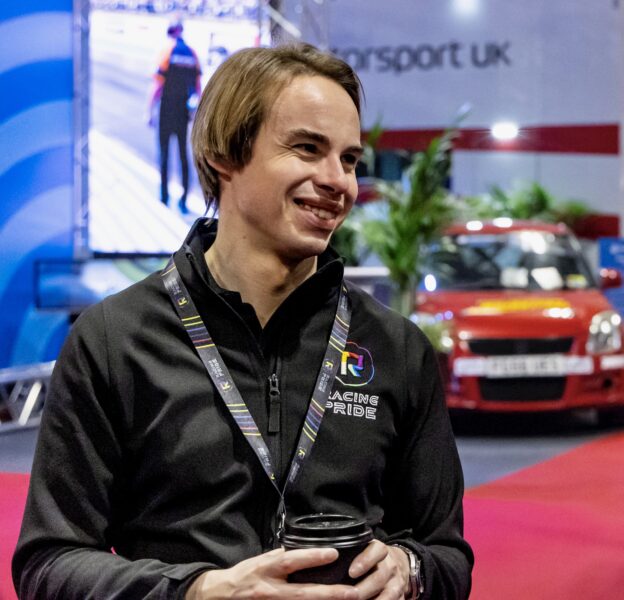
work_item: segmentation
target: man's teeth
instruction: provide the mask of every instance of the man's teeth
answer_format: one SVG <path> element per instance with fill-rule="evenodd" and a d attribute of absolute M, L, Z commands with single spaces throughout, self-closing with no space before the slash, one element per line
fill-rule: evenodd
<path fill-rule="evenodd" d="M 315 207 L 310 206 L 306 204 L 300 205 L 306 210 L 313 212 L 314 215 L 322 219 L 327 220 L 331 219 L 335 217 L 335 213 L 321 208 Z"/>

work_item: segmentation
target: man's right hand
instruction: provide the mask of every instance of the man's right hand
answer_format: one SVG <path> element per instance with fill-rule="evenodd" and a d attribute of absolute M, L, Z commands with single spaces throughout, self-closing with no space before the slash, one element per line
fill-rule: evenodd
<path fill-rule="evenodd" d="M 288 583 L 286 578 L 289 574 L 302 569 L 319 566 L 333 562 L 339 556 L 335 549 L 302 549 L 286 551 L 282 549 L 278 549 L 243 561 L 228 569 L 206 571 L 197 578 L 186 593 L 185 600 L 223 600 L 227 599 L 246 600 L 298 599 L 305 600 L 359 600 L 359 593 L 355 587 L 340 585 L 302 584 Z"/>

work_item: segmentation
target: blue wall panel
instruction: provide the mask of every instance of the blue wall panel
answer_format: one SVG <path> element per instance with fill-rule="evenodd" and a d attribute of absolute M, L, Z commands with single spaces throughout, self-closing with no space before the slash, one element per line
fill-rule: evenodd
<path fill-rule="evenodd" d="M 0 37 L 5 42 L 0 60 L 0 197 L 0 367 L 37 362 L 54 358 L 65 336 L 68 326 L 67 316 L 62 313 L 38 310 L 35 304 L 34 268 L 36 260 L 72 257 L 73 148 L 72 103 L 73 97 L 72 0 L 21 0 L 0 3 Z"/>

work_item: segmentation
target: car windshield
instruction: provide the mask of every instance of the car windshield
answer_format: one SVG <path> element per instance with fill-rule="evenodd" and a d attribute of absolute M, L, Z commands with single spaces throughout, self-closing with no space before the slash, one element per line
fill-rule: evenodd
<path fill-rule="evenodd" d="M 493 234 L 470 233 L 455 235 L 445 235 L 430 245 L 427 251 L 422 285 L 427 291 L 442 290 L 471 290 L 494 289 L 536 290 L 585 289 L 596 285 L 583 257 L 580 245 L 575 237 L 534 230 L 520 230 Z"/>

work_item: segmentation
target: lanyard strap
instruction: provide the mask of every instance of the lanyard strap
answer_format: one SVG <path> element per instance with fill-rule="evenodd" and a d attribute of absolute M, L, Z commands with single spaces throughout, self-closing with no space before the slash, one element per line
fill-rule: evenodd
<path fill-rule="evenodd" d="M 333 385 L 346 343 L 351 317 L 351 303 L 344 282 L 341 283 L 341 290 L 330 338 L 302 428 L 283 492 L 277 486 L 270 453 L 258 428 L 193 302 L 191 297 L 180 276 L 172 256 L 162 274 L 164 284 L 170 295 L 177 313 L 211 379 L 238 426 L 259 459 L 266 473 L 279 493 L 283 503 L 286 487 L 293 484 L 301 470 L 302 465 L 315 441 Z"/>

